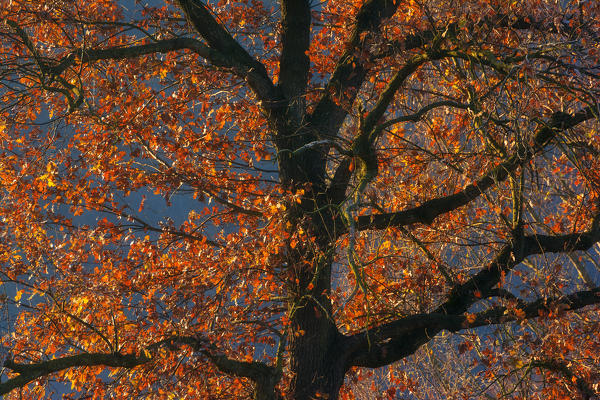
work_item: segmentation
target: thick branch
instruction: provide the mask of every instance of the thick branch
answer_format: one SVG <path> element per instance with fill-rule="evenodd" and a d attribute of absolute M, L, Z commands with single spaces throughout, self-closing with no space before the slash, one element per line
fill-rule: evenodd
<path fill-rule="evenodd" d="M 577 292 L 565 296 L 541 299 L 525 304 L 517 309 L 521 312 L 515 313 L 503 306 L 494 307 L 485 311 L 476 314 L 470 323 L 465 315 L 458 316 L 462 320 L 459 326 L 443 326 L 442 329 L 446 329 L 453 332 L 463 329 L 474 328 L 524 319 L 535 318 L 544 315 L 561 313 L 561 312 L 577 310 L 586 306 L 600 303 L 600 288 L 595 288 L 590 290 Z"/>
<path fill-rule="evenodd" d="M 258 361 L 249 362 L 232 359 L 223 354 L 212 344 L 205 339 L 200 337 L 186 336 L 175 336 L 163 340 L 151 346 L 152 351 L 166 345 L 169 348 L 177 348 L 182 345 L 190 346 L 193 350 L 209 359 L 222 373 L 250 379 L 255 383 L 255 399 L 258 400 L 276 398 L 275 392 L 275 388 L 281 376 L 281 370 Z"/>
<path fill-rule="evenodd" d="M 282 28 L 281 43 L 282 49 L 280 61 L 279 84 L 286 99 L 295 110 L 292 110 L 294 115 L 301 117 L 304 111 L 304 107 L 302 99 L 308 80 L 308 73 L 310 64 L 307 52 L 310 44 L 310 30 L 311 22 L 310 1 L 306 0 L 281 0 L 282 14 Z M 302 121 L 295 121 L 299 123 Z"/>
<path fill-rule="evenodd" d="M 210 359 L 221 372 L 232 375 L 249 378 L 256 381 L 260 380 L 269 375 L 274 373 L 274 368 L 263 363 L 255 361 L 251 362 L 243 362 L 229 358 L 221 353 L 209 342 L 205 338 L 190 336 L 173 336 L 156 343 L 150 347 L 153 350 L 165 346 L 169 348 L 176 348 L 182 345 L 190 346 L 194 351 L 200 353 Z"/>
<path fill-rule="evenodd" d="M 559 112 L 553 114 L 550 120 L 539 129 L 535 135 L 531 146 L 520 145 L 512 156 L 488 172 L 476 182 L 470 184 L 460 191 L 454 194 L 430 200 L 418 206 L 403 211 L 363 216 L 359 217 L 356 226 L 357 230 L 384 229 L 395 226 L 402 226 L 417 223 L 431 224 L 436 217 L 454 210 L 468 204 L 479 196 L 496 183 L 504 181 L 511 173 L 524 163 L 532 159 L 535 154 L 543 149 L 559 132 L 577 125 L 582 122 L 595 117 L 593 107 L 588 107 L 572 115 Z"/>
<path fill-rule="evenodd" d="M 575 30 L 567 21 L 571 18 L 565 18 L 560 22 L 560 26 L 555 24 L 544 24 L 531 15 L 518 16 L 499 13 L 491 16 L 487 16 L 465 27 L 461 27 L 461 23 L 453 23 L 447 24 L 443 23 L 440 26 L 410 34 L 401 40 L 393 41 L 389 42 L 381 52 L 373 55 L 374 58 L 378 58 L 387 57 L 405 51 L 423 47 L 431 43 L 436 36 L 443 32 L 446 38 L 455 38 L 464 30 L 472 32 L 480 30 L 484 28 L 491 30 L 495 30 L 502 28 L 514 30 L 535 31 L 540 31 L 544 33 L 562 33 L 573 34 Z"/>
<path fill-rule="evenodd" d="M 343 53 L 337 63 L 323 94 L 305 124 L 298 125 L 290 122 L 302 121 L 303 115 L 297 113 L 277 129 L 278 134 L 275 141 L 278 152 L 281 180 L 287 185 L 310 181 L 317 193 L 323 193 L 326 189 L 325 184 L 326 158 L 331 146 L 328 141 L 318 140 L 335 137 L 359 91 L 367 72 L 365 65 L 366 58 L 359 56 L 366 46 L 366 36 L 376 33 L 383 19 L 392 16 L 398 5 L 392 0 L 368 0 L 360 8 L 355 18 L 354 29 Z M 293 154 L 296 150 L 312 142 L 317 142 L 321 144 L 320 148 L 306 150 L 301 155 Z M 292 103 L 288 110 L 293 112 L 295 107 Z M 289 1 L 286 7 L 290 7 L 293 2 Z M 286 80 L 292 77 L 284 79 L 282 84 L 286 84 Z M 297 76 L 296 84 L 301 80 Z M 295 4 L 294 8 L 303 6 Z M 305 41 L 301 46 L 308 45 Z"/>
<path fill-rule="evenodd" d="M 376 125 L 384 114 L 399 88 L 414 71 L 430 59 L 429 55 L 425 54 L 420 54 L 410 59 L 400 70 L 398 70 L 381 94 L 374 108 L 362 119 L 359 127 L 360 131 L 353 143 L 353 149 L 362 148 L 363 156 L 367 155 L 371 158 L 372 166 L 371 171 L 377 171 L 377 161 L 374 148 L 373 147 L 382 129 Z M 349 160 L 344 160 L 337 168 L 332 181 L 328 189 L 328 195 L 333 203 L 339 203 L 344 200 L 347 189 L 352 173 L 349 169 Z M 354 156 L 362 156 L 355 152 Z"/>
<path fill-rule="evenodd" d="M 455 287 L 451 290 L 447 301 L 438 308 L 436 312 L 455 314 L 465 312 L 477 299 L 474 292 L 478 291 L 485 297 L 491 294 L 491 289 L 499 283 L 502 274 L 511 270 L 529 256 L 546 253 L 561 253 L 588 249 L 600 240 L 600 229 L 593 225 L 592 230 L 588 232 L 552 236 L 542 235 L 536 235 L 528 236 L 507 245 L 502 249 L 491 263 L 464 283 Z"/>
<path fill-rule="evenodd" d="M 376 34 L 383 20 L 392 16 L 396 11 L 399 1 L 387 0 L 369 0 L 363 4 L 359 10 L 355 19 L 355 25 L 346 48 L 337 63 L 333 73 L 325 88 L 325 92 L 317 104 L 311 116 L 312 121 L 316 129 L 322 134 L 326 136 L 334 137 L 339 129 L 348 112 L 349 107 L 354 101 L 368 71 L 362 59 L 358 56 L 363 50 L 363 44 L 364 34 Z"/>
<path fill-rule="evenodd" d="M 363 126 L 363 130 L 368 133 L 374 130 L 377 123 L 383 116 L 389 105 L 400 87 L 412 73 L 416 71 L 419 66 L 432 59 L 428 54 L 419 54 L 411 59 L 399 70 L 395 74 L 381 94 L 375 106 L 367 115 L 364 119 Z"/>
<path fill-rule="evenodd" d="M 413 315 L 368 331 L 368 340 L 363 333 L 350 338 L 357 342 L 361 341 L 360 346 L 352 346 L 355 353 L 350 365 L 375 368 L 394 362 L 411 354 L 441 331 L 445 330 L 456 332 L 461 330 L 506 323 L 523 319 L 535 318 L 552 313 L 577 310 L 589 305 L 600 304 L 600 287 L 592 290 L 583 291 L 556 298 L 540 299 L 530 303 L 526 303 L 517 315 L 504 307 L 496 307 L 477 314 L 472 317 L 462 314 L 453 314 L 433 313 Z M 360 339 L 356 341 L 358 335 Z"/>
<path fill-rule="evenodd" d="M 186 49 L 191 50 L 216 66 L 230 66 L 225 58 L 217 51 L 212 49 L 196 39 L 183 37 L 161 40 L 146 44 L 126 46 L 117 46 L 100 49 L 79 49 L 62 58 L 59 62 L 53 65 L 38 55 L 34 45 L 26 33 L 16 22 L 8 20 L 7 23 L 15 30 L 32 53 L 43 72 L 58 75 L 62 74 L 65 70 L 74 65 L 79 61 L 86 63 L 90 63 L 95 61 L 111 59 L 115 60 L 138 57 L 144 55 L 156 53 L 163 53 Z"/>
<path fill-rule="evenodd" d="M 265 66 L 253 58 L 214 17 L 204 4 L 198 0 L 177 0 L 187 19 L 194 28 L 207 42 L 210 47 L 221 54 L 223 63 L 222 65 L 232 68 L 237 75 L 245 79 L 258 97 L 266 111 L 270 113 L 273 109 L 283 105 L 275 87 L 268 75 Z"/>
<path fill-rule="evenodd" d="M 596 216 L 589 232 L 551 236 L 539 235 L 528 236 L 505 246 L 498 254 L 493 261 L 464 283 L 457 286 L 450 291 L 448 300 L 431 313 L 409 316 L 371 329 L 366 333 L 355 334 L 349 338 L 350 365 L 377 367 L 389 364 L 411 354 L 422 345 L 427 342 L 443 329 L 451 331 L 511 321 L 518 317 L 505 314 L 506 308 L 497 307 L 478 314 L 474 320 L 468 321 L 463 313 L 481 297 L 474 294 L 479 291 L 484 298 L 493 293 L 492 288 L 499 283 L 502 274 L 510 271 L 528 256 L 550 252 L 565 252 L 588 249 L 600 240 L 600 216 Z M 579 292 L 556 299 L 543 299 L 524 305 L 523 312 L 527 318 L 537 317 L 542 310 L 550 308 L 550 304 L 561 304 L 563 309 L 576 309 L 592 304 L 600 303 L 600 287 L 589 291 Z"/>
<path fill-rule="evenodd" d="M 225 374 L 248 378 L 255 382 L 257 386 L 256 399 L 273 398 L 274 389 L 280 376 L 280 372 L 275 368 L 258 361 L 248 362 L 240 361 L 232 359 L 219 352 L 217 348 L 207 340 L 200 337 L 184 336 L 175 336 L 156 342 L 146 348 L 152 354 L 160 348 L 165 347 L 171 350 L 176 350 L 182 345 L 190 346 L 193 350 L 209 359 L 221 372 Z M 28 364 L 18 363 L 11 359 L 4 361 L 4 367 L 13 371 L 19 375 L 0 384 L 0 395 L 5 394 L 16 388 L 23 387 L 38 378 L 58 372 L 65 369 L 71 368 L 97 366 L 131 368 L 152 361 L 150 355 L 139 355 L 114 353 L 110 354 L 100 353 L 84 353 L 81 354 Z M 270 393 L 269 397 L 264 395 Z"/>
<path fill-rule="evenodd" d="M 181 37 L 180 38 L 166 39 L 147 44 L 127 46 L 118 46 L 101 49 L 87 49 L 75 51 L 60 60 L 58 64 L 48 68 L 52 73 L 59 75 L 68 68 L 74 65 L 79 61 L 89 63 L 100 60 L 115 60 L 139 57 L 139 56 L 156 53 L 165 53 L 174 51 L 187 49 L 194 52 L 214 65 L 226 65 L 226 60 L 217 52 L 196 39 Z"/>
<path fill-rule="evenodd" d="M 132 368 L 150 361 L 148 357 L 129 354 L 124 355 L 117 353 L 110 354 L 98 353 L 86 353 L 29 364 L 25 364 L 17 363 L 12 360 L 5 360 L 4 367 L 20 374 L 3 383 L 0 383 L 0 394 L 6 394 L 16 388 L 23 387 L 33 380 L 68 368 L 79 367 L 100 366 L 115 367 Z"/>
<path fill-rule="evenodd" d="M 328 195 L 332 203 L 341 203 L 346 197 L 346 193 L 352 174 L 349 167 L 352 160 L 349 158 L 344 158 L 337 167 L 333 178 L 328 188 Z M 453 107 L 457 108 L 468 109 L 470 105 L 448 100 L 444 100 L 429 104 L 412 114 L 402 116 L 385 122 L 374 127 L 378 132 L 384 130 L 397 123 L 410 121 L 415 122 L 421 119 L 423 115 L 433 109 L 440 107 Z"/>

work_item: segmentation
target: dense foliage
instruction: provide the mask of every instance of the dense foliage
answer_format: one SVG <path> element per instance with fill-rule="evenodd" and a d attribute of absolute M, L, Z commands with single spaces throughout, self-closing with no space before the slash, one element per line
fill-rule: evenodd
<path fill-rule="evenodd" d="M 0 0 L 0 278 L 3 283 L 1 328 L 1 393 L 8 399 L 46 398 L 68 393 L 67 398 L 312 399 L 434 398 L 589 399 L 600 393 L 600 252 L 600 3 L 593 0 L 282 0 L 278 2 L 255 0 Z"/>

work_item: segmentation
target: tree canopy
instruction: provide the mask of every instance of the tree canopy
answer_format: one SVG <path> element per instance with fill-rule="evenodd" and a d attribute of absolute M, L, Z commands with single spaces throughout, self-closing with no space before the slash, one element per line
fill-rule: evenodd
<path fill-rule="evenodd" d="M 600 394 L 600 123 L 600 2 L 589 0 L 279 0 L 46 0 L 0 0 L 0 278 L 2 282 L 0 329 L 1 393 L 8 399 L 68 398 L 345 399 L 445 398 L 590 399 Z"/>

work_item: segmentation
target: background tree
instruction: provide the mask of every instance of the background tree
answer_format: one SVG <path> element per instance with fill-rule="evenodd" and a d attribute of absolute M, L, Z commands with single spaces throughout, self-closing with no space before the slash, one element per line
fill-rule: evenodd
<path fill-rule="evenodd" d="M 115 1 L 1 0 L 1 143 L 0 266 L 4 284 L 1 393 L 8 398 L 43 398 L 69 390 L 77 398 L 361 398 L 593 398 L 599 391 L 599 348 L 600 134 L 598 130 L 600 4 L 592 0 L 455 0 L 279 1 L 239 0 Z"/>

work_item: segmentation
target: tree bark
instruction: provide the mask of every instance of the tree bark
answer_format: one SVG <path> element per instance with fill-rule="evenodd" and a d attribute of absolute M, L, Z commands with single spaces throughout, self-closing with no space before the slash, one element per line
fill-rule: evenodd
<path fill-rule="evenodd" d="M 327 317 L 311 302 L 307 302 L 295 312 L 292 322 L 292 330 L 295 334 L 290 340 L 289 348 L 290 354 L 290 368 L 293 376 L 290 388 L 293 400 L 305 400 L 317 398 L 321 398 L 333 400 L 338 398 L 339 391 L 343 383 L 346 370 L 343 358 L 343 337 Z"/>
<path fill-rule="evenodd" d="M 333 319 L 332 304 L 329 296 L 331 292 L 331 272 L 335 248 L 330 231 L 335 218 L 328 207 L 327 198 L 308 189 L 301 203 L 296 205 L 290 216 L 292 220 L 292 231 L 301 226 L 304 231 L 311 233 L 314 240 L 309 243 L 299 244 L 297 248 L 289 253 L 288 264 L 290 271 L 290 289 L 291 299 L 289 303 L 290 335 L 288 346 L 292 379 L 289 391 L 291 399 L 297 400 L 320 399 L 337 399 L 347 371 L 347 363 L 344 357 L 347 353 L 344 349 L 346 338 L 338 330 Z M 315 187 L 319 187 L 319 177 L 310 176 L 309 181 Z M 295 215 L 300 218 L 294 220 Z M 307 219 L 306 215 L 312 216 Z"/>

